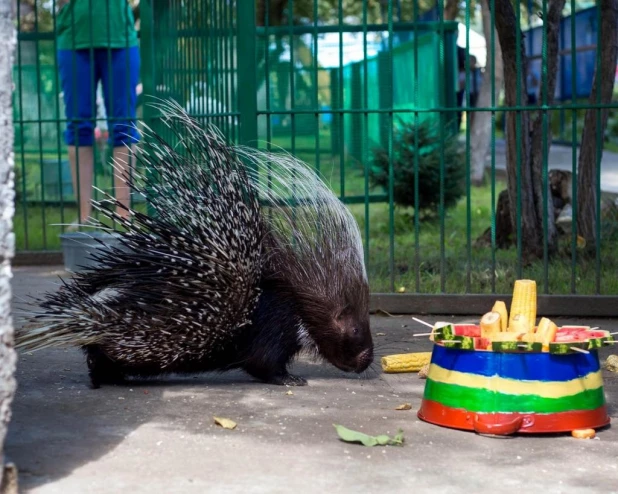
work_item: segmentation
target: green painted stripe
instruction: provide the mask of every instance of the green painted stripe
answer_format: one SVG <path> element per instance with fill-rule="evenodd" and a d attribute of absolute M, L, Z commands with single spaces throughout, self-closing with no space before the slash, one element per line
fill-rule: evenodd
<path fill-rule="evenodd" d="M 472 388 L 458 385 L 446 384 L 427 379 L 425 389 L 424 398 L 440 403 L 448 407 L 464 409 L 474 412 L 487 412 L 555 413 L 569 411 L 595 409 L 605 404 L 603 387 L 591 390 L 587 390 L 576 394 L 559 398 L 544 398 L 537 395 L 513 395 L 494 392 L 484 389 Z"/>

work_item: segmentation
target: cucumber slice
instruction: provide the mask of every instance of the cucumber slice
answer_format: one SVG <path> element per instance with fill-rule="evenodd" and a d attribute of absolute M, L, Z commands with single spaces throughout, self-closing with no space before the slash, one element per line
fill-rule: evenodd
<path fill-rule="evenodd" d="M 446 348 L 452 348 L 466 350 L 475 350 L 475 340 L 473 337 L 461 336 L 454 336 L 441 344 Z"/>
<path fill-rule="evenodd" d="M 572 347 L 579 348 L 583 350 L 588 350 L 589 345 L 587 341 L 578 341 L 576 342 L 559 342 L 561 343 L 553 342 L 549 343 L 549 352 L 553 354 L 558 354 L 560 355 L 577 353 L 570 348 Z"/>
<path fill-rule="evenodd" d="M 507 341 L 497 341 L 492 343 L 492 350 L 495 352 L 511 353 L 524 352 L 542 352 L 542 343 L 538 342 Z"/>
<path fill-rule="evenodd" d="M 447 323 L 440 326 L 436 325 L 434 332 L 434 340 L 437 342 L 444 340 L 451 340 L 455 339 L 455 329 L 453 324 Z"/>

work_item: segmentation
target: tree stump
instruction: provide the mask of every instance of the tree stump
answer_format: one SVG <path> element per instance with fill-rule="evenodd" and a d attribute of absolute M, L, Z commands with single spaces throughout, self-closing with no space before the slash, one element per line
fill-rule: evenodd
<path fill-rule="evenodd" d="M 504 189 L 498 196 L 496 211 L 496 247 L 500 249 L 507 249 L 512 245 L 514 240 L 513 231 L 513 226 L 511 221 L 508 191 Z M 491 247 L 491 226 L 484 231 L 484 232 L 475 242 L 476 246 Z"/>

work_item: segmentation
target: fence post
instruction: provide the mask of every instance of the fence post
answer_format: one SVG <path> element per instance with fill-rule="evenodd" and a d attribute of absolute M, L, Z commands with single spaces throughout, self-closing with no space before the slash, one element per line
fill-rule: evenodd
<path fill-rule="evenodd" d="M 361 113 L 352 113 L 350 117 L 351 119 L 351 130 L 350 134 L 351 144 L 351 155 L 362 162 L 363 154 L 363 140 L 368 137 L 363 135 L 363 117 Z M 362 94 L 362 85 L 361 62 L 358 62 L 351 65 L 351 107 L 356 110 L 363 108 Z"/>
<path fill-rule="evenodd" d="M 142 94 L 146 96 L 155 94 L 156 89 L 155 78 L 154 35 L 154 20 L 152 0 L 142 0 L 140 3 L 140 50 L 141 68 Z M 148 104 L 148 100 L 144 97 L 143 102 L 143 119 L 149 125 L 153 124 L 149 121 L 153 116 L 153 108 Z"/>
<path fill-rule="evenodd" d="M 343 123 L 343 115 L 334 111 L 342 109 L 343 105 L 341 101 L 339 101 L 339 86 L 342 82 L 338 68 L 330 69 L 330 80 L 331 102 L 331 108 L 333 111 L 332 115 L 331 136 L 331 151 L 334 156 L 344 151 L 340 147 L 340 127 Z"/>
<path fill-rule="evenodd" d="M 240 129 L 239 138 L 241 145 L 257 147 L 258 128 L 257 123 L 257 57 L 256 48 L 258 44 L 256 40 L 257 34 L 255 0 L 238 0 L 237 7 L 237 46 L 238 88 L 238 104 Z"/>
<path fill-rule="evenodd" d="M 142 87 L 142 118 L 144 123 L 154 129 L 154 109 L 151 105 L 148 96 L 154 96 L 156 91 L 155 72 L 154 41 L 154 17 L 152 0 L 142 0 L 140 3 L 140 64 Z M 147 202 L 147 211 L 149 215 L 156 216 L 154 209 Z M 150 170 L 145 171 L 150 179 L 154 179 Z"/>

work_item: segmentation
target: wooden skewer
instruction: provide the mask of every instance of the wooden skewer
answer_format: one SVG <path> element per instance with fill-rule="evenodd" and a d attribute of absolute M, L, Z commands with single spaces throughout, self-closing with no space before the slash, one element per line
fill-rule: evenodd
<path fill-rule="evenodd" d="M 618 335 L 618 332 L 611 332 L 613 333 L 608 333 L 611 335 Z"/>
<path fill-rule="evenodd" d="M 590 328 L 590 330 L 597 330 L 600 328 L 598 327 L 594 327 Z"/>
<path fill-rule="evenodd" d="M 461 344 L 462 342 L 458 340 L 439 340 L 438 343 L 452 343 Z"/>
<path fill-rule="evenodd" d="M 590 352 L 586 350 L 575 347 L 570 347 L 571 350 L 582 353 L 587 354 L 591 353 Z"/>
<path fill-rule="evenodd" d="M 424 321 L 421 320 L 415 317 L 412 317 L 412 319 L 419 323 L 424 325 L 433 329 L 433 325 Z"/>
<path fill-rule="evenodd" d="M 433 333 L 420 333 L 412 335 L 413 337 L 426 336 L 430 336 L 435 333 L 431 332 Z"/>

